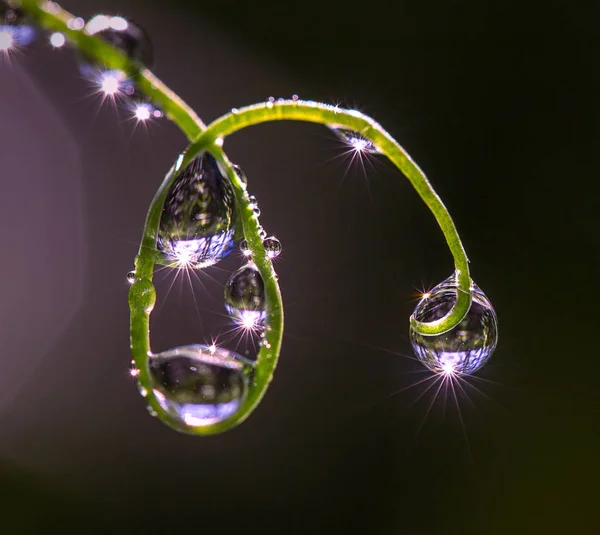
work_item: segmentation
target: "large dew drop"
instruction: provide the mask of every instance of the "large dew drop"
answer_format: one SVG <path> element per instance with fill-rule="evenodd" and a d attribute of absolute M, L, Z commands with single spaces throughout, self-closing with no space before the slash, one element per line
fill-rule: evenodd
<path fill-rule="evenodd" d="M 197 345 L 189 345 L 169 350 L 150 357 L 149 368 L 152 380 L 152 393 L 170 421 L 178 428 L 195 428 L 216 424 L 234 415 L 239 409 L 247 394 L 251 365 L 236 354 L 225 349 L 213 346 Z"/>
<path fill-rule="evenodd" d="M 161 255 L 161 263 L 174 267 L 204 268 L 213 265 L 230 253 L 234 245 L 235 202 L 232 187 L 227 177 L 223 175 L 214 157 L 208 153 L 203 153 L 182 170 L 171 187 L 164 204 L 158 233 L 157 248 Z"/>
<path fill-rule="evenodd" d="M 251 330 L 260 327 L 266 316 L 265 303 L 265 293 L 264 282 L 257 268 L 253 264 L 248 264 L 235 271 L 226 284 L 224 293 L 225 307 L 229 314 L 240 327 Z"/>
<path fill-rule="evenodd" d="M 453 329 L 441 335 L 435 336 L 424 336 L 419 334 L 411 327 L 410 334 L 412 345 L 417 358 L 433 372 L 449 374 L 455 373 L 470 374 L 480 369 L 488 360 L 496 348 L 498 335 L 498 327 L 496 314 L 490 302 L 483 292 L 473 282 L 473 298 L 470 310 L 462 321 Z M 449 312 L 456 300 L 457 282 L 454 274 L 424 296 L 418 304 L 414 312 L 415 319 L 422 322 L 431 322 L 442 318 Z"/>

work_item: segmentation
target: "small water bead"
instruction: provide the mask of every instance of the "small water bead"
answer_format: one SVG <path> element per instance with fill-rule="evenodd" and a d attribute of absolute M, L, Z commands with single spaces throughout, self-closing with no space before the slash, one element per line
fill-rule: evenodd
<path fill-rule="evenodd" d="M 127 273 L 127 280 L 129 284 L 133 284 L 134 283 L 136 279 L 136 275 L 135 271 L 132 270 Z"/>
<path fill-rule="evenodd" d="M 0 52 L 9 50 L 16 46 L 28 46 L 35 38 L 36 32 L 32 25 L 27 24 L 27 16 L 23 9 L 18 6 L 17 3 L 10 0 L 0 0 Z"/>
<path fill-rule="evenodd" d="M 276 237 L 272 236 L 264 239 L 263 242 L 263 247 L 264 247 L 268 257 L 272 259 L 276 258 L 282 251 L 282 244 Z"/>
<path fill-rule="evenodd" d="M 234 415 L 243 403 L 248 391 L 249 375 L 252 370 L 251 364 L 235 353 L 222 348 L 214 348 L 204 345 L 191 345 L 173 349 L 150 357 L 149 362 L 149 369 L 152 380 L 152 393 L 171 423 L 180 429 L 203 427 L 218 423 Z"/>
<path fill-rule="evenodd" d="M 66 43 L 66 38 L 64 34 L 60 32 L 55 32 L 50 35 L 49 40 L 50 43 L 53 48 L 58 49 L 63 47 Z"/>
<path fill-rule="evenodd" d="M 496 348 L 498 335 L 498 326 L 495 312 L 490 302 L 483 292 L 473 282 L 473 298 L 470 310 L 462 321 L 450 331 L 438 336 L 425 336 L 418 334 L 412 327 L 410 331 L 411 342 L 417 358 L 426 366 L 434 372 L 448 374 L 455 373 L 470 374 L 480 369 L 488 360 Z M 415 319 L 422 322 L 431 322 L 442 318 L 448 313 L 456 301 L 457 283 L 455 274 L 434 288 L 418 303 L 414 313 Z"/>
<path fill-rule="evenodd" d="M 240 249 L 243 254 L 243 255 L 248 257 L 252 254 L 247 242 L 248 241 L 244 239 L 240 242 L 239 247 Z"/>
<path fill-rule="evenodd" d="M 67 27 L 72 30 L 77 31 L 81 30 L 85 27 L 85 22 L 83 18 L 79 17 L 74 17 L 67 20 Z"/>
<path fill-rule="evenodd" d="M 257 268 L 251 264 L 243 266 L 233 273 L 225 286 L 224 294 L 225 308 L 238 324 L 244 328 L 251 329 L 260 327 L 266 316 L 265 303 L 265 293 L 264 282 Z"/>
<path fill-rule="evenodd" d="M 232 187 L 228 179 L 220 170 L 214 157 L 206 152 L 198 156 L 180 172 L 170 189 L 165 201 L 158 232 L 157 249 L 161 254 L 163 264 L 175 267 L 204 268 L 215 264 L 231 252 L 234 242 L 235 201 Z"/>
<path fill-rule="evenodd" d="M 233 164 L 233 168 L 237 175 L 240 179 L 242 183 L 246 185 L 247 183 L 247 176 L 240 166 Z"/>
<path fill-rule="evenodd" d="M 332 130 L 341 140 L 350 145 L 352 149 L 356 150 L 357 152 L 373 154 L 379 154 L 380 152 L 374 143 L 357 132 L 340 127 L 331 127 Z"/>

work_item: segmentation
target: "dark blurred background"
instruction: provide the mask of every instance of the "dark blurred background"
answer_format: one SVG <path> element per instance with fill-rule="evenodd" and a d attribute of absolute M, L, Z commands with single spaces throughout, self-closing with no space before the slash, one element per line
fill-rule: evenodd
<path fill-rule="evenodd" d="M 128 371 L 129 345 L 126 274 L 136 253 L 147 207 L 164 174 L 187 142 L 166 120 L 135 129 L 126 111 L 102 104 L 78 75 L 75 53 L 51 50 L 46 40 L 0 63 L 1 240 L 4 245 L 0 308 L 0 522 L 2 534 L 78 533 L 278 533 L 468 534 L 599 533 L 600 401 L 596 369 L 598 234 L 600 71 L 599 8 L 573 2 L 371 1 L 366 3 L 308 2 L 203 2 L 132 0 L 65 0 L 64 6 L 86 18 L 99 12 L 130 16 L 148 30 L 156 45 L 156 73 L 209 121 L 234 107 L 293 94 L 359 109 L 373 116 L 400 141 L 426 172 L 453 215 L 471 259 L 473 277 L 495 305 L 500 323 L 500 346 L 488 365 L 458 393 L 458 408 L 451 392 L 426 392 L 426 372 L 409 357 L 408 321 L 418 290 L 432 286 L 452 273 L 451 257 L 434 220 L 405 179 L 380 157 L 365 162 L 366 170 L 342 156 L 344 148 L 324 127 L 297 123 L 266 124 L 235 135 L 225 145 L 231 159 L 243 167 L 262 208 L 262 224 L 283 241 L 284 251 L 277 265 L 287 313 L 284 345 L 275 380 L 261 406 L 243 425 L 218 437 L 196 438 L 177 434 L 149 416 Z M 222 283 L 242 260 L 236 253 L 193 284 L 179 280 L 164 271 L 156 275 L 160 303 L 153 315 L 153 350 L 207 341 L 224 329 Z"/>

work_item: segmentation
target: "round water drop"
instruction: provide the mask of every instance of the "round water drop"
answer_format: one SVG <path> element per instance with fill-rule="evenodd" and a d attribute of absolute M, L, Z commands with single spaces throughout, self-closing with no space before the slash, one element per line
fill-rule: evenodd
<path fill-rule="evenodd" d="M 131 21 L 118 16 L 96 15 L 88 21 L 85 26 L 85 30 L 88 34 L 98 36 L 120 50 L 131 60 L 139 62 L 150 69 L 154 65 L 154 52 L 152 43 L 147 33 L 138 25 Z"/>
<path fill-rule="evenodd" d="M 161 255 L 161 263 L 173 267 L 205 268 L 218 262 L 232 251 L 234 243 L 235 200 L 232 187 L 228 179 L 220 170 L 214 157 L 206 152 L 196 158 L 184 169 L 179 172 L 166 197 L 158 232 L 157 248 Z"/>
<path fill-rule="evenodd" d="M 332 131 L 343 141 L 350 146 L 350 148 L 358 152 L 373 154 L 381 153 L 374 143 L 357 132 L 341 127 L 331 127 Z"/>
<path fill-rule="evenodd" d="M 278 257 L 282 250 L 282 244 L 276 237 L 272 236 L 264 239 L 263 242 L 263 247 L 264 247 L 268 257 L 272 259 Z"/>
<path fill-rule="evenodd" d="M 203 345 L 191 345 L 173 349 L 150 357 L 149 362 L 149 369 L 152 380 L 152 393 L 170 422 L 175 427 L 181 430 L 202 427 L 218 423 L 234 415 L 240 407 L 247 395 L 249 376 L 253 366 L 235 353 L 222 348 L 216 348 Z"/>
<path fill-rule="evenodd" d="M 488 360 L 496 348 L 498 335 L 498 327 L 496 314 L 490 302 L 483 292 L 473 282 L 473 297 L 471 307 L 464 319 L 453 329 L 441 335 L 433 336 L 422 336 L 411 327 L 410 334 L 412 346 L 417 357 L 423 364 L 436 373 L 450 374 L 455 373 L 470 374 L 480 369 Z M 455 274 L 424 295 L 414 311 L 414 318 L 422 322 L 431 322 L 442 318 L 448 313 L 456 301 L 457 283 Z"/>
<path fill-rule="evenodd" d="M 256 217 L 260 216 L 261 212 L 260 207 L 257 205 L 259 204 L 252 204 L 251 207 L 253 213 Z"/>
<path fill-rule="evenodd" d="M 244 239 L 240 242 L 239 246 L 241 251 L 243 255 L 248 257 L 252 254 L 246 239 Z"/>
<path fill-rule="evenodd" d="M 127 273 L 127 280 L 129 284 L 133 284 L 134 283 L 136 279 L 136 275 L 135 271 L 131 271 Z"/>
<path fill-rule="evenodd" d="M 257 268 L 253 265 L 247 264 L 232 274 L 225 287 L 224 295 L 225 307 L 229 314 L 240 327 L 251 330 L 260 328 L 266 316 L 265 303 L 265 293 L 264 282 Z"/>

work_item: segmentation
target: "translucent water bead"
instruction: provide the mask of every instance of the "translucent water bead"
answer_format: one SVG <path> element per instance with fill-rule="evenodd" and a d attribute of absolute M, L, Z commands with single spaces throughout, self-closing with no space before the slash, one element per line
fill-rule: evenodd
<path fill-rule="evenodd" d="M 88 21 L 84 28 L 87 33 L 100 38 L 121 51 L 131 60 L 149 68 L 153 67 L 154 59 L 153 46 L 146 32 L 138 25 L 120 16 L 101 15 L 95 16 Z M 131 107 L 135 118 L 139 121 L 144 121 L 162 116 L 162 112 L 147 102 L 138 93 L 132 80 L 122 71 L 108 70 L 98 63 L 84 56 L 81 59 L 80 71 L 83 76 L 98 86 L 99 90 L 109 97 L 121 96 L 131 98 L 134 102 Z"/>
<path fill-rule="evenodd" d="M 213 156 L 205 152 L 200 155 L 181 171 L 170 188 L 165 201 L 158 231 L 157 248 L 161 256 L 161 263 L 174 267 L 204 268 L 213 265 L 230 253 L 234 245 L 235 202 L 232 187 L 228 179 L 221 171 Z"/>
<path fill-rule="evenodd" d="M 0 0 L 0 52 L 6 52 L 15 47 L 28 45 L 35 39 L 35 31 L 34 27 L 26 23 L 27 20 L 25 12 L 16 3 L 11 0 Z"/>
<path fill-rule="evenodd" d="M 331 129 L 337 136 L 354 150 L 362 153 L 377 154 L 381 153 L 374 143 L 357 132 L 341 127 L 331 127 Z"/>
<path fill-rule="evenodd" d="M 264 282 L 257 268 L 253 264 L 248 264 L 235 271 L 226 284 L 224 292 L 225 307 L 227 311 L 237 324 L 246 329 L 253 329 L 260 328 L 266 316 L 265 303 L 265 293 Z"/>
<path fill-rule="evenodd" d="M 208 426 L 222 421 L 234 415 L 239 409 L 247 394 L 250 375 L 253 369 L 252 365 L 233 352 L 213 346 L 199 345 L 191 345 L 172 349 L 149 357 L 149 367 L 152 383 L 152 393 L 165 413 L 170 423 L 180 430 Z"/>
<path fill-rule="evenodd" d="M 411 327 L 410 334 L 411 342 L 416 356 L 423 364 L 436 373 L 455 373 L 470 374 L 480 369 L 488 360 L 496 348 L 498 336 L 498 326 L 496 314 L 489 300 L 477 285 L 473 284 L 473 298 L 470 310 L 462 321 L 453 330 L 437 336 L 424 336 L 419 334 Z M 456 276 L 452 275 L 433 289 L 420 300 L 414 312 L 415 319 L 422 322 L 431 322 L 442 318 L 449 312 L 456 300 L 457 285 Z"/>
<path fill-rule="evenodd" d="M 90 19 L 85 26 L 85 30 L 88 34 L 98 36 L 127 55 L 129 59 L 139 62 L 150 69 L 154 65 L 154 53 L 153 46 L 149 37 L 142 27 L 131 21 L 119 16 L 111 16 L 99 14 Z"/>

